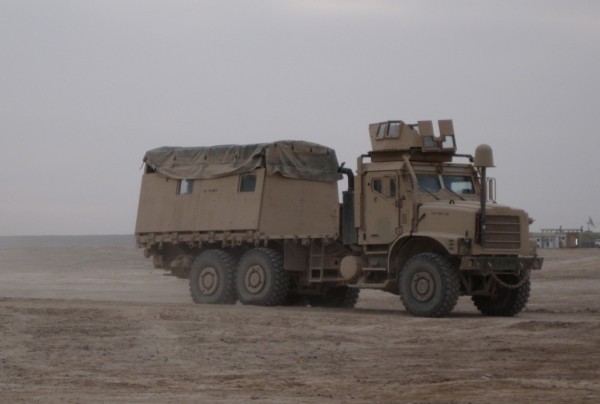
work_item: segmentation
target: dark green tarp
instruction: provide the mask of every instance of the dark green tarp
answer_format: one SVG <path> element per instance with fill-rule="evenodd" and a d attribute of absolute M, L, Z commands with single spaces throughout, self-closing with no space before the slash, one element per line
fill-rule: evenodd
<path fill-rule="evenodd" d="M 278 173 L 285 177 L 290 178 L 331 182 L 339 180 L 342 176 L 338 172 L 338 162 L 334 150 L 324 146 L 313 143 L 301 141 L 278 141 L 280 142 L 244 145 L 228 145 L 204 147 L 162 147 L 148 151 L 144 158 L 144 162 L 155 171 L 169 178 L 180 179 L 203 179 L 214 178 L 250 172 L 258 168 L 266 168 L 267 175 Z"/>

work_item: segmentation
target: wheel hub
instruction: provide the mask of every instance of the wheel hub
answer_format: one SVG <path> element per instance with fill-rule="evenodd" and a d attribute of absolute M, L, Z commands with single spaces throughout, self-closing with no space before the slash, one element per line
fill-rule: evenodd
<path fill-rule="evenodd" d="M 430 300 L 434 294 L 435 290 L 435 284 L 434 280 L 429 272 L 422 271 L 415 273 L 411 281 L 411 291 L 413 296 L 419 301 L 424 302 Z"/>
<path fill-rule="evenodd" d="M 245 287 L 249 293 L 256 294 L 262 291 L 264 287 L 265 283 L 265 271 L 260 265 L 255 265 L 250 267 L 246 273 L 245 278 Z"/>
<path fill-rule="evenodd" d="M 216 269 L 212 267 L 206 267 L 200 272 L 199 279 L 199 288 L 202 294 L 207 296 L 211 295 L 215 293 L 218 287 L 219 282 L 218 281 L 218 275 Z"/>

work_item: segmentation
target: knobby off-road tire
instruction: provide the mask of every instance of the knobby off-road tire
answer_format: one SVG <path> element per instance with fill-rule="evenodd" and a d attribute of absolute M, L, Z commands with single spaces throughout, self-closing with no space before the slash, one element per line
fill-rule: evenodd
<path fill-rule="evenodd" d="M 235 291 L 235 262 L 232 256 L 227 252 L 220 250 L 207 250 L 198 255 L 192 264 L 190 275 L 190 291 L 193 301 L 200 304 L 234 304 L 237 299 Z"/>
<path fill-rule="evenodd" d="M 356 288 L 352 288 L 345 286 L 331 288 L 323 295 L 309 296 L 309 302 L 311 306 L 316 307 L 345 308 L 349 309 L 354 307 L 358 300 L 360 292 L 360 290 Z"/>
<path fill-rule="evenodd" d="M 435 253 L 421 253 L 410 259 L 401 270 L 399 282 L 399 292 L 405 308 L 413 315 L 423 317 L 443 317 L 450 313 L 456 305 L 460 292 L 460 282 L 456 268 L 443 256 Z"/>
<path fill-rule="evenodd" d="M 531 283 L 529 278 L 522 285 L 517 288 L 513 289 L 506 288 L 500 285 L 497 285 L 495 296 L 472 296 L 472 300 L 475 306 L 483 315 L 494 316 L 505 316 L 509 317 L 518 314 L 526 306 L 530 293 Z M 515 276 L 505 276 L 500 279 L 509 284 L 516 284 L 523 279 Z"/>
<path fill-rule="evenodd" d="M 292 294 L 288 293 L 287 297 L 286 298 L 282 304 L 283 306 L 298 307 L 304 307 L 308 305 L 309 304 L 309 300 L 307 296 L 306 295 Z"/>
<path fill-rule="evenodd" d="M 241 303 L 250 305 L 271 306 L 281 305 L 285 302 L 288 292 L 288 277 L 283 267 L 283 261 L 281 256 L 277 251 L 267 248 L 255 248 L 245 253 L 242 257 L 237 268 L 236 283 L 236 287 L 238 298 Z"/>

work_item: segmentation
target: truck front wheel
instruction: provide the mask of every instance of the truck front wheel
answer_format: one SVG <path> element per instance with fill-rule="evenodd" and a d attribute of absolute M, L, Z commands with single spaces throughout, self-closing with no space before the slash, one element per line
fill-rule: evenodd
<path fill-rule="evenodd" d="M 433 253 L 421 253 L 410 259 L 405 265 L 400 273 L 399 286 L 399 291 L 403 303 L 408 312 L 416 316 L 427 317 L 442 317 L 450 313 L 456 304 L 459 296 L 459 278 L 456 269 L 444 256 Z"/>
<path fill-rule="evenodd" d="M 524 279 L 519 277 L 513 276 L 514 279 L 506 279 L 502 280 L 507 283 L 517 284 L 518 281 L 523 283 L 515 288 L 507 288 L 497 284 L 495 295 L 490 296 L 471 296 L 476 307 L 483 315 L 494 316 L 513 316 L 519 313 L 525 306 L 528 300 L 530 292 L 530 279 Z"/>
<path fill-rule="evenodd" d="M 288 292 L 288 278 L 283 266 L 283 261 L 281 255 L 274 250 L 267 248 L 256 248 L 247 252 L 242 256 L 237 270 L 236 281 L 236 288 L 240 303 L 247 304 L 265 306 L 271 306 L 280 305 L 285 302 Z"/>
<path fill-rule="evenodd" d="M 235 272 L 235 266 L 233 257 L 225 251 L 217 250 L 207 250 L 196 257 L 191 267 L 190 276 L 190 291 L 193 301 L 200 304 L 232 304 L 236 302 L 235 288 L 234 284 Z"/>

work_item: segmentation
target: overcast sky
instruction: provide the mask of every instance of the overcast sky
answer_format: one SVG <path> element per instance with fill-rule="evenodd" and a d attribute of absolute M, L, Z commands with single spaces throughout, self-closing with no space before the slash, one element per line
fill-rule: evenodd
<path fill-rule="evenodd" d="M 497 178 L 498 202 L 526 209 L 536 221 L 531 229 L 585 226 L 589 215 L 600 225 L 600 1 L 545 1 L 243 0 L 151 1 L 147 0 L 57 1 L 0 0 L 0 153 L 3 172 L 0 196 L 0 235 L 133 233 L 141 178 L 140 167 L 145 150 L 161 146 L 188 146 L 265 142 L 284 139 L 310 140 L 335 148 L 339 159 L 355 169 L 357 156 L 369 150 L 368 123 L 399 118 L 411 123 L 421 120 L 453 119 L 460 153 L 472 153 L 480 142 L 493 146 L 496 167 L 487 173 Z"/>

